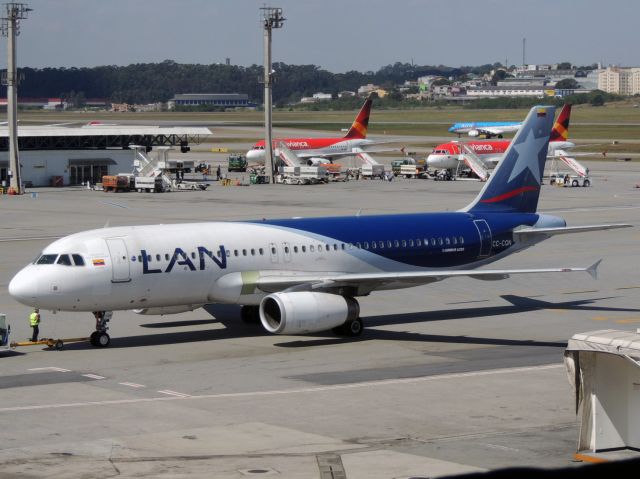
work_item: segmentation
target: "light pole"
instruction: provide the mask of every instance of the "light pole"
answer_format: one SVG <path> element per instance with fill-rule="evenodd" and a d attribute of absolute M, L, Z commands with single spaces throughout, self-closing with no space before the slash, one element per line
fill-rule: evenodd
<path fill-rule="evenodd" d="M 272 29 L 277 28 L 281 28 L 285 19 L 282 15 L 282 8 L 275 8 L 265 6 L 261 8 L 263 15 L 264 43 L 264 99 L 265 121 L 265 170 L 270 171 L 272 183 L 275 183 L 275 171 L 273 157 L 272 132 L 272 71 L 271 48 Z"/>
<path fill-rule="evenodd" d="M 3 83 L 7 85 L 7 114 L 9 138 L 9 168 L 11 172 L 10 186 L 18 194 L 23 193 L 22 188 L 20 166 L 18 152 L 17 115 L 17 85 L 19 81 L 16 65 L 16 38 L 19 34 L 20 30 L 20 24 L 19 20 L 26 19 L 28 12 L 33 11 L 26 4 L 11 2 L 5 4 L 6 8 L 6 17 L 1 18 L 0 29 L 0 33 L 8 38 L 8 54 L 6 78 L 3 79 Z"/>

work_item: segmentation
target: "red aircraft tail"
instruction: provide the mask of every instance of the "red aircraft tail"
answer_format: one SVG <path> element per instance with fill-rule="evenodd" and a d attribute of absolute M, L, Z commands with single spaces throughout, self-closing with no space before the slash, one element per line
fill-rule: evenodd
<path fill-rule="evenodd" d="M 555 123 L 551 132 L 550 138 L 550 142 L 557 141 L 568 141 L 568 131 L 570 119 L 571 111 L 571 104 L 565 104 L 562 109 Z"/>
<path fill-rule="evenodd" d="M 368 125 L 372 102 L 372 98 L 368 97 L 358 114 L 350 128 L 344 138 L 362 139 L 366 138 L 367 134 Z"/>

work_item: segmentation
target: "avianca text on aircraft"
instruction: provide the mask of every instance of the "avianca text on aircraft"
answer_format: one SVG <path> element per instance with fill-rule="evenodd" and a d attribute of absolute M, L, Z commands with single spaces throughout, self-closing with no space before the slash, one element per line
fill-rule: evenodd
<path fill-rule="evenodd" d="M 375 291 L 419 286 L 459 276 L 485 280 L 504 279 L 514 274 L 587 272 L 595 276 L 598 261 L 588 268 L 562 267 L 531 269 L 476 269 L 533 245 L 556 234 L 617 228 L 630 225 L 602 225 L 567 227 L 563 218 L 536 213 L 554 111 L 554 107 L 533 107 L 499 166 L 474 201 L 461 211 L 453 212 L 201 223 L 189 224 L 111 227 L 73 234 L 49 244 L 34 262 L 17 273 L 8 286 L 11 297 L 26 305 L 52 310 L 93 312 L 98 327 L 91 337 L 93 345 L 108 346 L 107 324 L 112 311 L 133 309 L 140 314 L 168 314 L 189 311 L 211 303 L 241 304 L 244 317 L 259 319 L 267 331 L 278 334 L 303 334 L 335 329 L 342 334 L 357 335 L 362 329 L 357 298 Z"/>
<path fill-rule="evenodd" d="M 503 134 L 517 131 L 523 123 L 517 122 L 457 122 L 448 129 L 449 132 L 460 135 L 466 132 L 469 136 L 476 137 L 484 134 L 487 139 L 498 136 L 496 137 L 502 138 Z"/>
<path fill-rule="evenodd" d="M 299 158 L 309 160 L 313 163 L 320 163 L 314 159 L 331 159 L 355 155 L 354 148 L 365 150 L 378 142 L 366 139 L 372 103 L 372 98 L 368 97 L 348 131 L 344 137 L 312 138 L 282 138 L 273 140 L 273 148 L 277 149 L 281 142 Z M 254 145 L 246 154 L 247 161 L 265 161 L 265 143 L 262 139 Z"/>
<path fill-rule="evenodd" d="M 495 165 L 503 157 L 511 142 L 510 140 L 489 140 L 487 141 L 470 141 L 462 143 L 455 141 L 444 143 L 436 146 L 428 156 L 426 162 L 428 168 L 437 170 L 442 169 L 455 170 L 458 166 L 460 161 L 462 161 L 462 144 L 471 149 L 475 155 L 485 162 Z M 555 154 L 561 150 L 570 149 L 576 145 L 568 140 L 568 133 L 571 111 L 571 104 L 565 104 L 562 109 L 553 127 L 550 138 L 549 147 L 549 151 L 551 155 Z"/>

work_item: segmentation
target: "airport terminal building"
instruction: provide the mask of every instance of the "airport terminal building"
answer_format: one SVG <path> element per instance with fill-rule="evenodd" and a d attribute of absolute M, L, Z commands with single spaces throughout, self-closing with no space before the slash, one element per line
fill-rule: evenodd
<path fill-rule="evenodd" d="M 207 128 L 192 127 L 184 128 L 174 128 L 138 126 L 42 127 L 24 126 L 18 130 L 22 182 L 27 186 L 57 186 L 80 185 L 89 181 L 93 183 L 101 182 L 102 176 L 120 173 L 129 173 L 133 171 L 135 156 L 135 151 L 129 147 L 135 145 L 144 146 L 148 152 L 159 146 L 176 148 L 176 154 L 180 154 L 180 150 L 186 151 L 189 144 L 200 142 L 201 138 L 211 134 Z M 8 132 L 5 126 L 0 132 L 0 184 L 6 186 L 9 182 Z"/>

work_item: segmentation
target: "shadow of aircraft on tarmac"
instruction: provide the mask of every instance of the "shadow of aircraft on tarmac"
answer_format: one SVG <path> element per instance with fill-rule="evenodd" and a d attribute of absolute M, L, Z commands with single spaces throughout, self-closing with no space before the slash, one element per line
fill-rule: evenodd
<path fill-rule="evenodd" d="M 361 338 L 348 338 L 334 335 L 330 332 L 316 333 L 299 337 L 292 341 L 278 341 L 279 336 L 274 336 L 274 346 L 294 348 L 349 343 L 356 341 L 383 340 L 495 345 L 508 346 L 566 347 L 566 342 L 557 342 L 462 336 L 434 335 L 402 331 L 391 331 L 374 329 L 378 326 L 405 324 L 495 316 L 547 309 L 610 312 L 640 312 L 640 309 L 607 307 L 594 305 L 598 300 L 613 299 L 609 297 L 577 300 L 555 303 L 519 296 L 505 295 L 501 297 L 512 304 L 511 305 L 466 308 L 371 316 L 364 318 L 366 328 Z M 109 348 L 131 348 L 228 339 L 240 337 L 269 336 L 259 323 L 245 323 L 240 318 L 240 307 L 236 305 L 205 305 L 204 310 L 211 315 L 213 319 L 204 319 L 147 323 L 140 326 L 154 329 L 186 327 L 222 323 L 224 328 L 169 332 L 123 337 L 113 337 Z M 93 349 L 88 343 L 65 344 L 65 349 Z"/>

